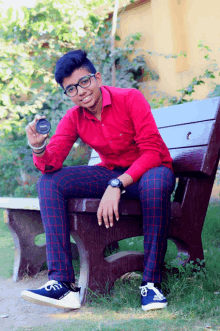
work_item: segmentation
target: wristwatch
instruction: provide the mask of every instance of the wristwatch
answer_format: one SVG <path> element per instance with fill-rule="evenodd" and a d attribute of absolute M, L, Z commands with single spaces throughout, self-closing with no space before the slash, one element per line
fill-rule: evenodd
<path fill-rule="evenodd" d="M 117 178 L 113 178 L 115 179 L 111 179 L 108 183 L 108 185 L 112 186 L 114 188 L 116 187 L 120 189 L 121 190 L 121 194 L 125 193 L 126 192 L 122 182 Z"/>

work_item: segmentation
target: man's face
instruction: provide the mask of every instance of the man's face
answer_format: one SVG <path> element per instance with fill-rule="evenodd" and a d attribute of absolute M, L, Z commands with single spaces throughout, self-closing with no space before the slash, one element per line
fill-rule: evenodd
<path fill-rule="evenodd" d="M 102 81 L 101 74 L 96 72 L 95 76 L 91 77 L 91 83 L 89 87 L 85 88 L 83 88 L 79 86 L 77 86 L 77 93 L 75 96 L 71 97 L 71 100 L 77 105 L 84 108 L 88 109 L 91 113 L 95 113 L 100 109 L 100 105 L 102 102 L 102 96 L 100 88 L 102 85 Z M 85 76 L 92 74 L 84 68 L 79 68 L 74 71 L 71 75 L 71 76 L 64 78 L 63 83 L 63 88 L 65 89 L 70 86 L 78 83 L 80 79 L 84 77 Z"/>

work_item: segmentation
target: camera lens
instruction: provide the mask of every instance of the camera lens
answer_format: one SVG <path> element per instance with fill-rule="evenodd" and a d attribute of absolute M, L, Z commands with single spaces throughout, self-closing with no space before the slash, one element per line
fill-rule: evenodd
<path fill-rule="evenodd" d="M 51 127 L 51 126 L 50 122 L 45 119 L 39 119 L 36 124 L 36 129 L 38 133 L 42 134 L 46 134 L 50 131 Z"/>

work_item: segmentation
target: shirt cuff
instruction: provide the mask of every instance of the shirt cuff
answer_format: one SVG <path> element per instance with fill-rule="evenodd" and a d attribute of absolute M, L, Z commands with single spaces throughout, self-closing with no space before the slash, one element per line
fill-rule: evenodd
<path fill-rule="evenodd" d="M 136 167 L 131 166 L 125 173 L 131 176 L 132 178 L 134 183 L 137 182 L 140 177 L 148 170 L 150 169 L 143 169 L 143 168 L 139 166 L 134 166 Z"/>
<path fill-rule="evenodd" d="M 34 165 L 35 165 L 37 169 L 39 169 L 42 173 L 43 174 L 47 172 L 54 171 L 54 166 L 53 162 L 49 164 L 48 163 L 48 158 L 49 154 L 46 148 L 45 152 L 42 157 L 39 157 L 33 153 L 33 159 Z M 44 167 L 49 166 L 51 167 L 51 170 L 49 171 Z"/>
<path fill-rule="evenodd" d="M 131 176 L 134 182 L 134 183 L 140 179 L 140 178 L 144 173 L 152 168 L 160 166 L 162 163 L 160 155 L 157 153 L 153 154 L 142 155 L 142 157 L 134 162 L 128 169 L 125 173 L 126 173 Z M 141 158 L 145 157 L 144 158 L 144 159 Z"/>

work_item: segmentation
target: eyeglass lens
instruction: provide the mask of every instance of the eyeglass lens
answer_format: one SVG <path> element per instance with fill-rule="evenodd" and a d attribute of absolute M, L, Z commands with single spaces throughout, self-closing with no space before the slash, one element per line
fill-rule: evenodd
<path fill-rule="evenodd" d="M 91 82 L 91 76 L 84 76 L 86 77 L 82 77 L 79 81 L 78 84 L 74 85 L 69 87 L 66 91 L 66 94 L 71 97 L 75 96 L 77 93 L 77 87 L 78 85 L 82 88 L 86 88 L 90 86 Z"/>

